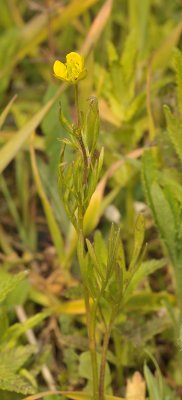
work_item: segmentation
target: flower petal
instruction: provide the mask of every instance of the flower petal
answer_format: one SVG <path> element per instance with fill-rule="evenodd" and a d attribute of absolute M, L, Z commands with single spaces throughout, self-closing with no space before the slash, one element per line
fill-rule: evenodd
<path fill-rule="evenodd" d="M 77 64 L 80 69 L 84 68 L 83 67 L 83 57 L 79 54 L 75 52 L 70 52 L 72 53 L 67 54 L 66 59 L 67 65 L 73 65 Z"/>
<path fill-rule="evenodd" d="M 63 63 L 58 60 L 56 60 L 53 67 L 54 73 L 57 78 L 65 80 L 69 80 L 67 78 L 67 71 L 66 67 Z"/>

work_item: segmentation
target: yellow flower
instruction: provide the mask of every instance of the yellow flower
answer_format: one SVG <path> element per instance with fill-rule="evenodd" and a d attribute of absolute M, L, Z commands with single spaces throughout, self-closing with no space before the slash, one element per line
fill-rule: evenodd
<path fill-rule="evenodd" d="M 84 79 L 87 73 L 86 68 L 85 70 L 84 60 L 83 56 L 82 56 L 75 52 L 72 52 L 66 55 L 66 63 L 64 64 L 58 60 L 55 61 L 53 68 L 55 77 L 61 80 L 74 84 L 76 84 L 78 80 Z"/>

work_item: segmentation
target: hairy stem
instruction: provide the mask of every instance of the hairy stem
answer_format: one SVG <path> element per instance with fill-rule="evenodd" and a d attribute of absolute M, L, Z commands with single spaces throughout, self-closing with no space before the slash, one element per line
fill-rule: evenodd
<path fill-rule="evenodd" d="M 89 348 L 90 352 L 92 369 L 93 387 L 93 400 L 99 400 L 98 379 L 98 373 L 97 354 L 96 347 L 95 330 L 96 312 L 97 306 L 95 303 L 91 304 L 90 303 L 89 297 L 89 293 L 86 285 L 84 281 L 84 274 L 83 270 L 84 266 L 83 264 L 84 250 L 84 241 L 83 230 L 81 230 L 79 234 L 79 238 L 78 257 L 83 282 L 84 292 L 84 298 L 86 313 L 87 327 L 89 343 Z"/>
<path fill-rule="evenodd" d="M 107 354 L 109 342 L 111 332 L 113 321 L 113 315 L 111 315 L 110 321 L 105 332 L 103 344 L 102 349 L 102 354 L 100 370 L 99 389 L 99 400 L 104 400 L 104 388 L 105 374 L 106 366 Z"/>

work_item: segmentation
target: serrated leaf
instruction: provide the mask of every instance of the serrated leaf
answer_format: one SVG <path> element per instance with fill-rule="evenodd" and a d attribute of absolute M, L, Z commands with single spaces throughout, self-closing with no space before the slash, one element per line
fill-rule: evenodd
<path fill-rule="evenodd" d="M 26 346 L 20 346 L 12 349 L 6 348 L 8 347 L 3 348 L 0 352 L 0 367 L 8 370 L 15 373 L 19 370 L 22 365 L 24 365 L 30 356 L 30 355 L 34 353 L 36 349 L 35 346 L 28 345 Z"/>
<path fill-rule="evenodd" d="M 25 273 L 23 272 L 19 273 L 15 275 L 12 275 L 3 271 L 1 271 L 0 274 L 0 302 L 4 301 L 8 294 L 16 288 L 17 284 L 25 278 Z"/>
<path fill-rule="evenodd" d="M 31 386 L 29 382 L 28 382 L 24 379 L 18 375 L 10 371 L 9 371 L 8 367 L 6 370 L 3 366 L 0 366 L 0 389 L 18 393 L 26 394 L 30 394 L 35 392 L 35 389 Z M 16 360 L 13 361 L 16 362 Z"/>
<path fill-rule="evenodd" d="M 129 267 L 129 271 L 132 271 L 134 267 L 135 267 L 138 260 L 139 256 L 140 255 L 144 239 L 145 227 L 145 223 L 144 216 L 141 214 L 140 213 L 137 217 L 135 225 L 134 236 L 134 240 L 132 256 Z"/>
<path fill-rule="evenodd" d="M 145 193 L 147 200 L 147 201 L 153 212 L 154 213 L 155 213 L 153 207 L 151 195 L 151 184 L 156 181 L 157 181 L 158 177 L 157 172 L 157 168 L 155 160 L 153 154 L 151 150 L 145 150 L 145 151 L 142 158 L 142 176 Z"/>
<path fill-rule="evenodd" d="M 151 186 L 151 194 L 153 205 L 155 211 L 156 221 L 160 231 L 162 238 L 164 241 L 167 247 L 171 257 L 173 261 L 175 260 L 176 256 L 175 252 L 176 248 L 175 238 L 176 234 L 176 228 L 174 219 L 173 214 L 164 192 L 156 182 L 154 182 Z"/>

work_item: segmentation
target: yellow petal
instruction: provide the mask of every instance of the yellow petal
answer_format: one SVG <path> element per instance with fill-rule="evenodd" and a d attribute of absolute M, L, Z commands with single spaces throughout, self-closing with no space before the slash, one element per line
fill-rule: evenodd
<path fill-rule="evenodd" d="M 69 80 L 67 78 L 67 70 L 65 65 L 61 62 L 57 60 L 56 60 L 53 67 L 54 73 L 57 78 L 65 80 Z"/>
<path fill-rule="evenodd" d="M 82 56 L 79 54 L 75 52 L 70 52 L 72 53 L 67 54 L 66 59 L 67 64 L 75 65 L 76 64 L 78 65 L 80 70 L 83 69 L 84 64 L 84 60 L 83 56 Z"/>

